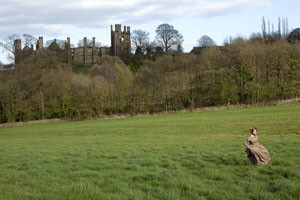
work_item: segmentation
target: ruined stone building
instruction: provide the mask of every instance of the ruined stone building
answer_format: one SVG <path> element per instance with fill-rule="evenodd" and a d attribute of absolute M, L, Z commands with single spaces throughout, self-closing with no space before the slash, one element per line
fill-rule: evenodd
<path fill-rule="evenodd" d="M 39 37 L 36 44 L 36 49 L 32 44 L 30 47 L 26 46 L 22 49 L 22 43 L 21 39 L 14 40 L 15 52 L 15 63 L 17 64 L 29 56 L 39 51 L 43 51 L 47 50 L 56 52 L 63 56 L 66 63 L 70 63 L 74 61 L 85 64 L 93 64 L 100 60 L 102 56 L 107 55 L 120 57 L 122 59 L 129 57 L 131 52 L 130 26 L 124 26 L 123 32 L 120 24 L 116 24 L 114 30 L 111 24 L 111 47 L 96 47 L 96 39 L 94 36 L 92 39 L 92 43 L 88 44 L 86 36 L 83 40 L 83 44 L 82 47 L 78 47 L 72 48 L 69 36 L 64 44 L 64 48 L 62 48 L 58 45 L 55 39 L 46 49 L 44 46 L 43 37 Z"/>
<path fill-rule="evenodd" d="M 118 23 L 116 26 L 115 24 L 115 31 L 113 31 L 113 28 L 111 24 L 111 55 L 113 56 L 117 56 L 122 58 L 127 57 L 130 55 L 131 51 L 130 29 L 129 25 L 128 27 L 124 26 L 124 31 L 122 32 L 120 23 L 119 25 Z"/>

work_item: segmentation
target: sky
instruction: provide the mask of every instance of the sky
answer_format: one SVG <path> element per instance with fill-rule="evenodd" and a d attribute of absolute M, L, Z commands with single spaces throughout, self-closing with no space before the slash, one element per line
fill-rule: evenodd
<path fill-rule="evenodd" d="M 152 40 L 155 38 L 155 30 L 161 23 L 167 23 L 174 26 L 183 36 L 184 40 L 183 47 L 185 52 L 189 52 L 193 47 L 197 45 L 197 40 L 203 35 L 209 35 L 218 45 L 222 45 L 225 38 L 231 36 L 241 36 L 248 37 L 252 32 L 261 32 L 261 25 L 263 16 L 277 27 L 278 17 L 288 18 L 289 28 L 291 30 L 300 26 L 300 0 L 0 0 L 0 38 L 4 38 L 9 35 L 16 34 L 22 35 L 24 33 L 30 34 L 36 37 L 43 36 L 44 42 L 55 38 L 64 40 L 69 36 L 71 39 L 71 43 L 76 45 L 78 41 L 84 37 L 92 38 L 96 36 L 96 41 L 104 45 L 110 45 L 110 24 L 120 24 L 132 27 L 130 31 L 140 29 L 149 32 Z M 4 63 L 8 63 L 5 53 L 0 50 L 0 61 Z"/>

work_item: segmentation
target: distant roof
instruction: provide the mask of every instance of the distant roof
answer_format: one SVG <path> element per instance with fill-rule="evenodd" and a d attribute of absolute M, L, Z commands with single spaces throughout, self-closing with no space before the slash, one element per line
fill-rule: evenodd
<path fill-rule="evenodd" d="M 207 47 L 194 47 L 191 51 L 190 53 L 198 54 L 202 54 L 200 53 Z"/>
<path fill-rule="evenodd" d="M 206 48 L 215 47 L 215 48 L 220 50 L 224 50 L 224 47 L 222 46 L 212 46 L 208 47 L 194 47 L 191 51 L 190 53 L 197 54 L 198 55 L 202 53 L 202 51 L 206 49 Z"/>

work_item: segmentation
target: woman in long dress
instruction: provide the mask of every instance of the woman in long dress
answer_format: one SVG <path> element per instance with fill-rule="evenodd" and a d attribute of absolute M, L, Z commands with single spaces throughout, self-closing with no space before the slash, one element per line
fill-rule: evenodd
<path fill-rule="evenodd" d="M 247 152 L 247 156 L 250 161 L 253 165 L 257 165 L 266 164 L 271 161 L 271 158 L 269 152 L 265 147 L 258 143 L 257 128 L 254 127 L 249 130 L 251 134 L 245 141 L 244 143 L 245 149 L 246 154 Z"/>

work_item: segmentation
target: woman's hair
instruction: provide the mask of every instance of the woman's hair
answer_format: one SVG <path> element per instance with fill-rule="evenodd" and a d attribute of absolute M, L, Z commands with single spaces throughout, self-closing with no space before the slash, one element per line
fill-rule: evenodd
<path fill-rule="evenodd" d="M 258 131 L 256 127 L 254 127 L 248 130 L 252 133 L 253 133 L 254 130 Z"/>

